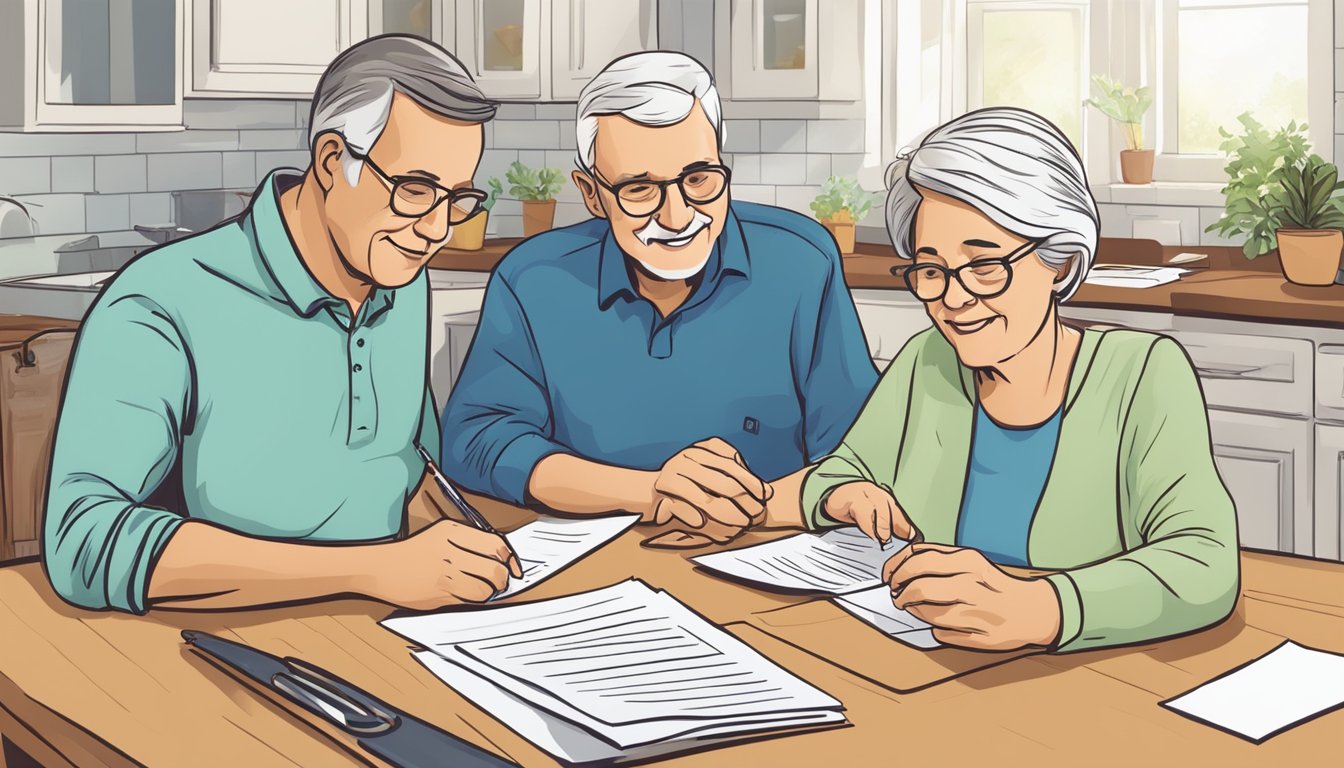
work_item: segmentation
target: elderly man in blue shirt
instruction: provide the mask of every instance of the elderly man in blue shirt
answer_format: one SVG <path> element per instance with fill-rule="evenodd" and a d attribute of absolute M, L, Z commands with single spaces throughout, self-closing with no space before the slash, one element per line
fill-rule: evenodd
<path fill-rule="evenodd" d="M 837 445 L 877 379 L 832 239 L 814 220 L 777 207 L 730 201 L 730 169 L 722 163 L 722 110 L 712 78 L 697 61 L 679 53 L 656 51 L 616 59 L 584 88 L 578 103 L 576 183 L 594 219 L 528 239 L 508 254 L 490 280 L 475 341 L 444 413 L 442 427 L 444 468 L 461 484 L 503 500 L 580 514 L 627 510 L 652 523 L 678 522 L 693 540 L 727 540 L 764 519 L 770 505 L 797 505 L 802 469 Z"/>

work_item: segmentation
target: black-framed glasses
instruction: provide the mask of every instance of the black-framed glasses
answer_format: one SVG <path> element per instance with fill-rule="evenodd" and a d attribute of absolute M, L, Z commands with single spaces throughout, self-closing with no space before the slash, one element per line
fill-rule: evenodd
<path fill-rule="evenodd" d="M 892 274 L 901 274 L 912 294 L 922 302 L 929 303 L 941 300 L 945 295 L 954 277 L 968 293 L 978 298 L 989 299 L 1002 295 L 1010 286 L 1013 273 L 1012 264 L 1034 251 L 1042 245 L 1043 240 L 1030 240 L 1008 254 L 1001 257 L 977 259 L 954 269 L 931 263 L 922 263 L 892 268 Z"/>
<path fill-rule="evenodd" d="M 390 189 L 390 206 L 394 213 L 403 217 L 418 218 L 429 214 L 445 201 L 449 201 L 449 225 L 462 224 L 480 212 L 489 195 L 485 191 L 473 188 L 449 189 L 421 176 L 389 175 L 384 171 L 366 154 L 357 152 L 347 145 L 347 150 L 354 157 L 367 165 Z"/>
<path fill-rule="evenodd" d="M 710 164 L 691 169 L 674 178 L 666 180 L 632 179 L 609 185 L 594 169 L 592 175 L 599 185 L 611 192 L 616 197 L 619 207 L 628 215 L 634 217 L 648 217 L 660 210 L 666 198 L 667 188 L 672 185 L 678 186 L 684 199 L 689 203 L 706 204 L 718 199 L 728 187 L 731 175 L 730 169 L 724 166 Z"/>

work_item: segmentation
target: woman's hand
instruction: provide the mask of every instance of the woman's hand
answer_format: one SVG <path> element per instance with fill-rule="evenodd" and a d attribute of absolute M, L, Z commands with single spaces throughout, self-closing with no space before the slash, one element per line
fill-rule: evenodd
<path fill-rule="evenodd" d="M 932 544 L 914 544 L 898 552 L 883 567 L 883 578 L 891 587 L 893 604 L 933 626 L 933 636 L 942 643 L 983 650 L 1010 650 L 1032 645 L 1049 646 L 1055 642 L 1060 631 L 1060 606 L 1054 588 L 1043 578 L 1024 579 L 1007 574 L 974 549 Z"/>
<path fill-rule="evenodd" d="M 893 537 L 909 541 L 916 538 L 915 529 L 892 495 L 876 484 L 864 480 L 844 484 L 834 489 L 827 498 L 823 506 L 823 514 L 837 522 L 856 525 L 865 534 L 883 545 Z"/>

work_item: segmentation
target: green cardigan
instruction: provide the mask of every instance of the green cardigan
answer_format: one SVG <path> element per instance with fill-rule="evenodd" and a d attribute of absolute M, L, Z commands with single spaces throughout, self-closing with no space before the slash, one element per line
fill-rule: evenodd
<path fill-rule="evenodd" d="M 1132 330 L 1085 330 L 1070 378 L 1056 454 L 1028 534 L 1028 562 L 1034 568 L 1060 571 L 1047 577 L 1059 595 L 1062 621 L 1056 649 L 1066 651 L 1142 642 L 1192 631 L 1222 620 L 1233 610 L 1240 587 L 1235 509 L 1214 465 L 1203 393 L 1185 351 L 1171 338 Z M 829 493 L 842 484 L 866 479 L 890 491 L 927 541 L 954 545 L 971 443 L 975 394 L 973 372 L 960 364 L 952 347 L 935 328 L 913 337 L 886 371 L 841 445 L 809 474 L 802 491 L 803 512 L 812 528 L 836 524 L 820 512 Z"/>

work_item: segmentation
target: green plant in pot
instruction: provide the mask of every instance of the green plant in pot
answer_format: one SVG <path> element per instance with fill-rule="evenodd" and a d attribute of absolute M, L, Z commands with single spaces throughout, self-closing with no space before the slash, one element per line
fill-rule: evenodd
<path fill-rule="evenodd" d="M 1294 122 L 1274 130 L 1267 129 L 1247 112 L 1238 117 L 1242 130 L 1235 134 L 1220 127 L 1224 141 L 1219 148 L 1229 157 L 1225 170 L 1229 180 L 1222 190 L 1225 198 L 1224 215 L 1205 230 L 1226 237 L 1244 237 L 1243 254 L 1250 260 L 1278 249 L 1282 269 L 1288 281 L 1304 284 L 1319 284 L 1332 261 L 1338 269 L 1339 245 L 1329 246 L 1336 223 L 1331 210 L 1339 211 L 1338 184 L 1331 176 L 1335 167 L 1310 152 L 1306 125 Z M 1316 266 L 1302 270 L 1299 244 L 1308 242 L 1323 246 L 1325 262 L 1307 260 Z M 1314 228 L 1327 230 L 1326 234 L 1295 237 Z M 1330 191 L 1323 194 L 1322 187 L 1328 183 Z M 1287 242 L 1279 242 L 1282 234 L 1287 234 Z"/>
<path fill-rule="evenodd" d="M 882 197 L 881 193 L 874 193 L 864 190 L 855 178 L 830 176 L 810 205 L 817 218 L 834 237 L 842 254 L 851 254 L 854 250 L 856 222 L 862 220 Z"/>
<path fill-rule="evenodd" d="M 1126 134 L 1127 148 L 1120 153 L 1122 180 L 1128 184 L 1151 184 L 1153 172 L 1154 151 L 1143 147 L 1142 119 L 1152 104 L 1152 93 L 1149 87 L 1128 87 L 1119 82 L 1097 74 L 1092 78 L 1093 96 L 1086 101 L 1105 115 L 1123 126 Z"/>
<path fill-rule="evenodd" d="M 1276 233 L 1281 265 L 1286 278 L 1292 282 L 1304 285 L 1325 286 L 1334 284 L 1340 268 L 1341 252 L 1344 247 L 1344 202 L 1338 194 L 1344 189 L 1344 182 L 1339 181 L 1337 167 L 1314 154 L 1301 161 L 1283 168 L 1280 173 L 1282 194 L 1270 209 L 1279 224 Z"/>
<path fill-rule="evenodd" d="M 480 250 L 483 246 L 488 222 L 489 214 L 495 203 L 503 194 L 502 184 L 496 176 L 488 180 L 489 194 L 481 206 L 482 210 L 476 215 L 461 224 L 454 226 L 446 247 L 462 250 Z"/>
<path fill-rule="evenodd" d="M 505 173 L 506 180 L 510 185 L 509 193 L 523 203 L 523 235 L 529 237 L 552 228 L 556 203 L 555 197 L 563 186 L 565 177 L 561 170 L 550 168 L 533 169 L 519 161 L 514 161 Z"/>

